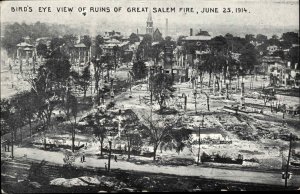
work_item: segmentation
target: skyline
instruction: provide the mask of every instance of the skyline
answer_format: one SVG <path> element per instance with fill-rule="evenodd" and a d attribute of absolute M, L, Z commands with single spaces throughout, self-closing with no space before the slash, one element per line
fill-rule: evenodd
<path fill-rule="evenodd" d="M 148 7 L 149 10 L 154 7 L 158 8 L 175 7 L 176 13 L 152 13 L 154 24 L 154 29 L 159 28 L 162 33 L 165 34 L 165 21 L 168 17 L 169 23 L 169 34 L 173 36 L 180 34 L 188 34 L 189 28 L 194 28 L 194 31 L 201 29 L 210 31 L 213 35 L 223 34 L 227 31 L 233 34 L 238 31 L 237 35 L 243 35 L 253 31 L 260 33 L 269 32 L 268 36 L 275 34 L 279 34 L 285 31 L 292 31 L 299 30 L 299 1 L 294 1 L 272 0 L 266 1 L 246 0 L 233 0 L 229 2 L 222 0 L 187 0 L 189 1 L 176 0 L 171 2 L 176 2 L 171 6 L 167 6 L 171 1 L 160 1 L 156 0 L 146 1 L 129 0 L 121 1 L 87 1 L 84 6 L 88 8 L 93 7 L 112 7 L 109 13 L 99 13 L 87 12 L 85 16 L 77 11 L 78 7 L 83 6 L 81 1 L 43 1 L 43 5 L 36 3 L 42 1 L 5 1 L 1 3 L 1 23 L 10 22 L 8 23 L 17 22 L 34 23 L 38 21 L 49 23 L 64 24 L 74 26 L 80 26 L 89 30 L 90 34 L 94 35 L 102 31 L 124 29 L 124 34 L 129 35 L 138 28 L 140 33 L 144 33 L 148 12 L 132 13 L 128 13 L 126 7 Z M 222 13 L 224 7 L 229 7 L 233 8 L 240 7 L 245 7 L 251 13 Z M 11 6 L 27 6 L 32 7 L 33 12 L 11 12 Z M 56 13 L 55 7 L 65 6 L 74 7 L 73 13 Z M 196 14 L 195 12 L 201 10 L 205 7 L 218 8 L 220 13 L 208 13 Z M 39 6 L 51 6 L 52 13 L 41 13 L 37 11 Z M 194 7 L 194 13 L 183 13 L 176 11 L 182 7 Z M 120 13 L 113 12 L 112 5 L 123 8 Z"/>

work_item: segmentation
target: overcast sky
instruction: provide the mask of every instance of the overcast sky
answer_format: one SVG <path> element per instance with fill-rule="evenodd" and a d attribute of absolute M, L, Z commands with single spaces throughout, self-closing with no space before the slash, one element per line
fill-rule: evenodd
<path fill-rule="evenodd" d="M 152 13 L 155 26 L 165 26 L 165 18 L 168 18 L 170 26 L 185 24 L 186 25 L 237 25 L 242 27 L 251 25 L 260 26 L 293 27 L 299 29 L 299 0 L 220 0 L 146 0 L 98 0 L 100 1 L 88 0 L 84 1 L 80 0 L 70 1 L 59 0 L 51 1 L 49 0 L 45 1 L 1 1 L 1 22 L 21 22 L 30 23 L 38 21 L 52 23 L 75 24 L 79 24 L 91 26 L 96 26 L 110 24 L 122 25 L 123 27 L 135 25 L 144 25 L 147 17 L 148 13 L 127 13 L 127 7 L 138 7 L 159 8 L 176 7 L 176 13 Z M 238 7 L 247 9 L 247 13 L 231 13 L 223 14 L 223 8 L 234 8 Z M 89 12 L 89 7 L 110 7 L 110 13 L 93 13 Z M 33 12 L 12 12 L 10 7 L 28 7 L 32 7 Z M 73 13 L 57 13 L 56 8 L 64 6 L 74 7 Z M 204 14 L 200 13 L 203 8 L 218 8 L 220 13 L 209 13 Z M 182 13 L 177 10 L 182 7 L 194 8 L 195 13 Z M 52 13 L 42 13 L 38 12 L 38 7 L 46 7 L 51 6 Z M 88 10 L 85 16 L 77 11 L 79 7 L 86 7 Z M 121 11 L 116 14 L 113 10 L 114 7 L 122 7 Z"/>

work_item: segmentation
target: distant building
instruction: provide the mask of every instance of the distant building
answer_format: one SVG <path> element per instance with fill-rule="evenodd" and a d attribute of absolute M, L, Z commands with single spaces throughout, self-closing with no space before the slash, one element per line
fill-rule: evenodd
<path fill-rule="evenodd" d="M 25 42 L 22 42 L 16 45 L 17 49 L 17 58 L 20 59 L 27 59 L 27 60 L 32 57 L 33 57 L 35 49 L 33 45 L 30 44 Z"/>
<path fill-rule="evenodd" d="M 45 44 L 49 49 L 51 42 L 51 37 L 39 37 L 41 38 L 37 38 L 35 42 L 36 42 L 35 46 L 37 46 L 39 44 Z"/>
<path fill-rule="evenodd" d="M 290 69 L 290 74 L 289 79 L 290 85 L 294 86 L 295 88 L 299 88 L 300 86 L 300 70 L 299 63 L 297 63 L 294 65 L 294 69 L 292 66 Z"/>
<path fill-rule="evenodd" d="M 267 47 L 267 50 L 270 55 L 272 55 L 274 52 L 279 50 L 279 47 L 275 45 L 271 45 Z"/>
<path fill-rule="evenodd" d="M 270 70 L 269 66 L 274 65 L 275 65 L 275 63 L 281 64 L 284 63 L 282 59 L 280 57 L 276 56 L 264 56 L 262 59 L 262 64 L 257 66 L 256 71 L 257 69 L 257 73 L 265 74 L 269 74 L 270 73 L 269 70 Z"/>
<path fill-rule="evenodd" d="M 104 42 L 103 46 L 102 44 L 101 46 L 104 55 L 108 54 L 109 55 L 113 55 L 114 53 L 114 47 L 118 47 L 118 49 L 124 51 L 128 51 L 129 49 L 129 41 L 125 41 L 123 42 L 116 39 L 111 39 L 109 40 Z"/>
<path fill-rule="evenodd" d="M 204 127 L 206 128 L 201 128 L 200 133 L 200 137 L 201 141 L 210 140 L 216 140 L 225 141 L 229 140 L 227 136 L 218 129 L 214 128 L 210 128 Z M 196 127 L 192 129 L 191 139 L 194 141 L 198 141 L 199 139 L 199 129 L 200 128 Z"/>
<path fill-rule="evenodd" d="M 75 44 L 73 48 L 73 53 L 72 51 L 73 55 L 72 58 L 75 59 L 75 62 L 80 64 L 84 63 L 85 64 L 88 60 L 89 62 L 89 49 L 86 45 L 82 43 L 77 43 L 79 44 Z"/>
<path fill-rule="evenodd" d="M 159 42 L 163 41 L 162 33 L 160 32 L 158 28 L 157 27 L 153 34 L 153 42 Z"/>
<path fill-rule="evenodd" d="M 104 37 L 109 37 L 111 39 L 112 38 L 117 39 L 121 39 L 122 37 L 121 32 L 119 32 L 112 30 L 114 31 L 110 31 L 109 33 L 109 31 L 104 33 Z"/>
<path fill-rule="evenodd" d="M 196 35 L 192 35 L 193 31 L 194 30 L 190 29 L 190 36 L 188 36 L 184 38 L 183 39 L 184 42 L 195 43 L 199 43 L 203 41 L 207 41 L 212 39 L 212 36 L 206 31 L 202 31 L 200 28 L 200 30 Z"/>
<path fill-rule="evenodd" d="M 149 11 L 148 18 L 146 24 L 146 34 L 148 34 L 152 36 L 153 36 L 153 23 L 152 18 L 151 11 Z"/>

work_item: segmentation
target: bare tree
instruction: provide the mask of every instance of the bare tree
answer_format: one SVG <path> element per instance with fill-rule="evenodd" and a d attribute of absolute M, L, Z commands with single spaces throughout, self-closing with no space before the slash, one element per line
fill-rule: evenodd
<path fill-rule="evenodd" d="M 77 120 L 76 122 L 78 111 L 78 102 L 75 96 L 69 93 L 68 92 L 67 97 L 64 106 L 67 117 L 72 126 L 71 135 L 72 133 L 72 152 L 76 151 L 75 150 L 75 136 L 76 132 Z"/>
<path fill-rule="evenodd" d="M 263 98 L 264 104 L 264 109 L 267 103 L 272 101 L 275 100 L 276 100 L 275 93 L 274 89 L 269 89 L 263 88 L 263 90 L 261 92 L 261 97 Z"/>
<path fill-rule="evenodd" d="M 127 142 L 127 146 L 128 150 L 127 151 L 128 155 L 128 159 L 130 159 L 131 152 L 132 148 L 140 149 L 143 144 L 138 127 L 139 129 L 141 128 L 138 117 L 137 117 L 135 113 L 131 111 L 125 111 L 125 117 L 122 123 L 122 127 L 124 128 L 123 133 L 125 137 Z"/>
<path fill-rule="evenodd" d="M 144 115 L 142 117 L 144 121 L 146 126 L 147 126 L 145 130 L 144 131 L 145 136 L 149 137 L 150 139 L 149 143 L 153 145 L 154 150 L 154 154 L 153 159 L 155 162 L 156 158 L 156 154 L 157 150 L 161 143 L 167 141 L 167 140 L 171 135 L 172 130 L 174 126 L 177 122 L 176 123 L 177 118 L 171 117 L 173 118 L 168 118 L 160 115 L 157 119 L 153 120 L 152 117 L 152 113 L 150 116 Z"/>

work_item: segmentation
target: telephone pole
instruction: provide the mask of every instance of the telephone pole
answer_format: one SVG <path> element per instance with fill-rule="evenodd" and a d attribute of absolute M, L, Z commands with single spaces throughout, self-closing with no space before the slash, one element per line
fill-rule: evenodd
<path fill-rule="evenodd" d="M 200 140 L 201 142 L 200 134 L 201 128 L 202 127 L 203 129 L 204 119 L 204 115 L 203 115 L 202 119 L 201 123 L 202 121 L 202 126 L 201 127 L 199 126 L 198 130 L 199 129 L 198 133 L 199 137 L 199 142 L 198 146 L 199 144 L 198 151 L 198 156 L 197 165 L 199 165 L 200 161 L 200 147 L 201 143 Z"/>
<path fill-rule="evenodd" d="M 110 172 L 110 168 L 111 158 L 111 149 L 112 143 L 110 139 L 109 141 L 109 151 L 108 164 L 108 172 Z"/>
<path fill-rule="evenodd" d="M 289 150 L 287 163 L 285 175 L 285 188 L 287 188 L 287 184 L 288 174 L 289 166 L 291 151 L 292 137 L 292 133 L 290 133 L 290 141 Z"/>

